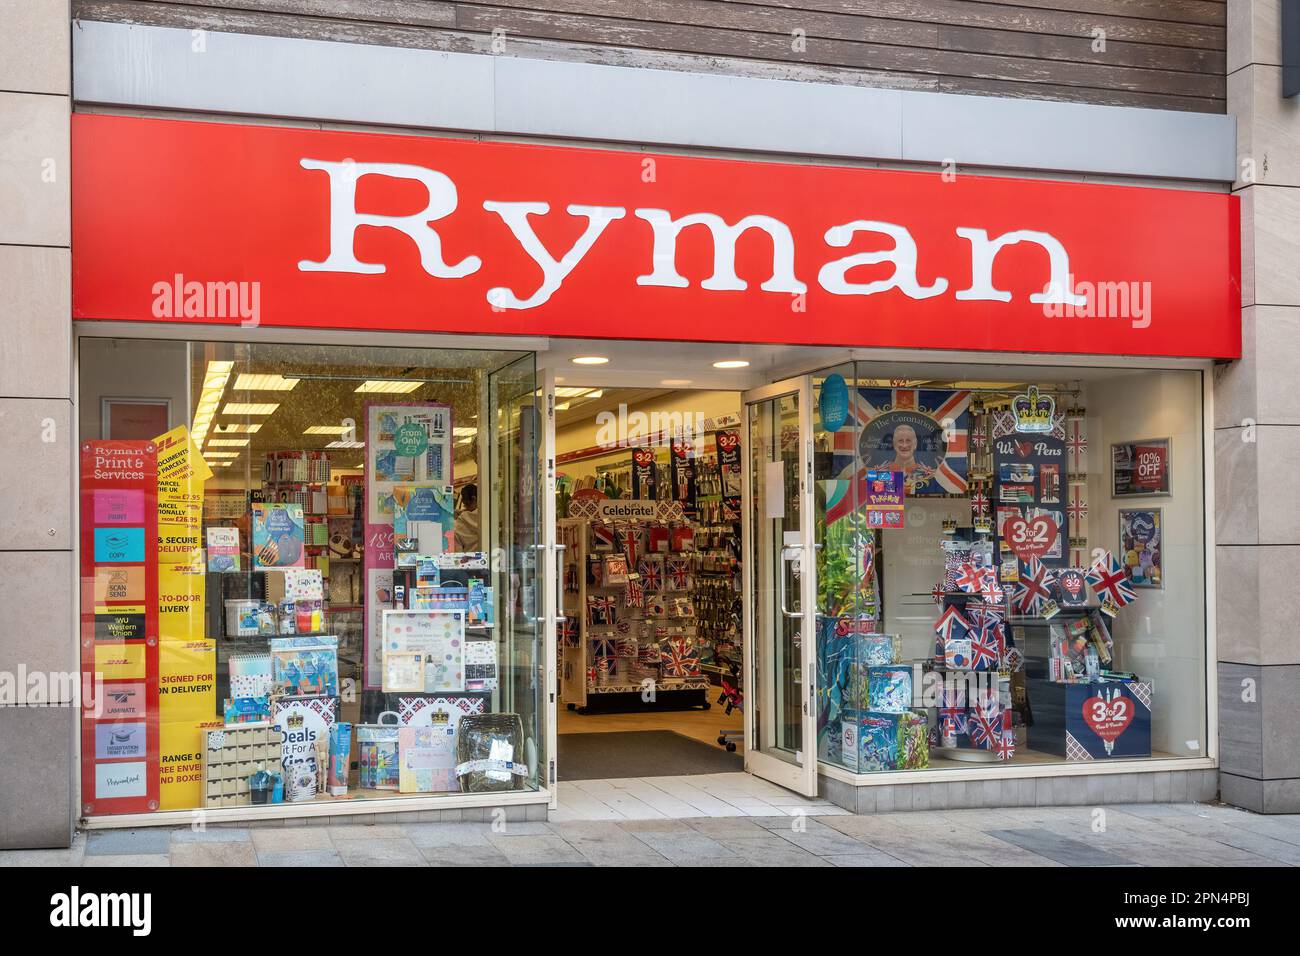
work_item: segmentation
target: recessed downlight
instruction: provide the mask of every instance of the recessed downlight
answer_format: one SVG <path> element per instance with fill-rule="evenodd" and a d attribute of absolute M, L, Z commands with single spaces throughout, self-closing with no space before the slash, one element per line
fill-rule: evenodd
<path fill-rule="evenodd" d="M 714 368 L 721 369 L 735 369 L 747 367 L 751 364 L 749 361 L 741 359 L 731 359 L 727 360 L 723 360 L 712 363 Z"/>
<path fill-rule="evenodd" d="M 591 355 L 587 356 L 581 356 L 575 357 L 570 360 L 573 364 L 590 366 L 607 364 L 610 361 L 608 357 L 602 356 Z"/>
<path fill-rule="evenodd" d="M 661 385 L 669 387 L 683 387 L 691 384 L 692 380 L 688 379 L 665 379 L 660 382 Z"/>

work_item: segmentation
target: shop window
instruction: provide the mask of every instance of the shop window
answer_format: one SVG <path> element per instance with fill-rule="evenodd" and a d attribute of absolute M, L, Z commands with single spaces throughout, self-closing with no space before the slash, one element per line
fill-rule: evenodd
<path fill-rule="evenodd" d="M 81 338 L 81 668 L 98 682 L 82 721 L 84 815 L 433 796 L 470 792 L 538 790 L 545 780 L 536 545 L 540 544 L 538 478 L 541 433 L 533 353 Z"/>
<path fill-rule="evenodd" d="M 849 365 L 816 375 L 820 414 L 814 416 L 817 484 L 819 761 L 857 773 L 1002 763 L 1091 762 L 1206 755 L 1205 575 L 1201 373 L 1197 371 Z"/>

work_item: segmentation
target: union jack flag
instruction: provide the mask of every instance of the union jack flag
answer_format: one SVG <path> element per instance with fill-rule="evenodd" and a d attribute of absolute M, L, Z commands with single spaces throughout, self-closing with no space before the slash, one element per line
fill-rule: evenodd
<path fill-rule="evenodd" d="M 645 607 L 646 592 L 645 588 L 640 582 L 629 579 L 625 588 L 625 603 L 627 607 L 632 608 L 641 609 Z"/>
<path fill-rule="evenodd" d="M 982 579 L 981 570 L 971 563 L 963 562 L 958 565 L 957 576 L 954 582 L 957 589 L 967 593 L 974 593 L 980 590 Z"/>
<path fill-rule="evenodd" d="M 1086 575 L 1087 582 L 1096 595 L 1104 601 L 1107 597 L 1118 607 L 1123 607 L 1135 600 L 1136 595 L 1124 568 L 1110 551 L 1106 551 L 1089 569 Z"/>
<path fill-rule="evenodd" d="M 967 491 L 968 447 L 971 392 L 933 389 L 862 388 L 851 391 L 849 405 L 850 422 L 834 434 L 832 470 L 836 477 L 836 491 L 828 496 L 826 522 L 829 526 L 853 511 L 859 502 L 866 500 L 866 471 L 885 469 L 896 458 L 887 440 L 893 433 L 886 418 L 872 430 L 872 422 L 884 415 L 896 416 L 901 424 L 911 424 L 918 441 L 916 460 L 918 467 L 907 475 L 908 495 L 964 495 Z M 865 436 L 876 442 L 866 455 L 861 454 L 857 443 Z"/>
<path fill-rule="evenodd" d="M 683 637 L 669 638 L 660 645 L 660 661 L 663 677 L 685 677 L 698 676 L 700 672 L 699 655 L 693 644 Z"/>
<path fill-rule="evenodd" d="M 645 557 L 638 563 L 637 568 L 643 586 L 646 591 L 661 591 L 663 586 L 663 559 L 659 557 Z"/>
<path fill-rule="evenodd" d="M 987 600 L 1000 601 L 1003 593 L 998 580 L 997 574 L 994 568 L 988 566 L 976 568 L 977 587 L 976 591 Z"/>
<path fill-rule="evenodd" d="M 591 550 L 604 552 L 614 550 L 615 544 L 615 529 L 608 524 L 598 523 L 591 526 L 592 543 Z"/>
<path fill-rule="evenodd" d="M 1070 485 L 1070 495 L 1067 511 L 1071 526 L 1071 536 L 1076 537 L 1082 536 L 1082 523 L 1088 516 L 1088 508 L 1086 498 L 1086 486 L 1079 484 Z"/>
<path fill-rule="evenodd" d="M 1005 608 L 1003 602 L 986 600 L 978 602 L 968 602 L 966 609 L 973 624 L 980 626 L 1001 622 L 1005 617 Z"/>
<path fill-rule="evenodd" d="M 611 625 L 615 623 L 615 603 L 612 596 L 602 595 L 604 596 L 591 596 L 587 598 L 588 621 L 590 625 Z"/>
<path fill-rule="evenodd" d="M 968 730 L 971 741 L 976 746 L 991 750 L 995 749 L 1002 736 L 1003 727 L 1002 710 L 995 692 L 980 694 L 968 717 Z"/>
<path fill-rule="evenodd" d="M 1086 473 L 1086 468 L 1088 444 L 1085 421 L 1081 418 L 1070 418 L 1066 424 L 1066 434 L 1065 441 L 1068 458 L 1068 473 L 1073 474 L 1081 474 Z"/>
<path fill-rule="evenodd" d="M 1000 625 L 986 623 L 979 628 L 971 631 L 971 641 L 972 670 L 987 671 L 996 670 L 1000 664 L 1001 656 Z"/>
<path fill-rule="evenodd" d="M 635 566 L 637 559 L 637 545 L 640 532 L 635 525 L 615 525 L 615 546 L 626 556 L 629 566 Z"/>
<path fill-rule="evenodd" d="M 690 559 L 678 558 L 668 558 L 666 566 L 666 572 L 668 577 L 670 589 L 675 590 L 687 590 L 690 586 Z"/>
<path fill-rule="evenodd" d="M 564 617 L 557 622 L 557 639 L 560 646 L 565 647 L 578 647 L 579 629 L 576 620 L 572 617 Z"/>
<path fill-rule="evenodd" d="M 593 658 L 612 658 L 616 657 L 617 645 L 615 638 L 606 638 L 602 637 L 591 639 L 592 655 Z"/>
<path fill-rule="evenodd" d="M 932 599 L 936 605 L 942 605 L 946 593 L 945 582 L 940 582 L 933 587 L 930 592 Z"/>
<path fill-rule="evenodd" d="M 1032 557 L 1027 564 L 1022 565 L 1015 596 L 1017 605 L 1021 613 L 1027 615 L 1037 615 L 1046 601 L 1051 600 L 1051 588 L 1055 581 L 1055 574 L 1036 557 Z"/>
<path fill-rule="evenodd" d="M 945 736 L 954 736 L 967 732 L 968 717 L 965 687 L 962 682 L 945 680 L 941 686 L 939 717 L 944 726 Z"/>
<path fill-rule="evenodd" d="M 1011 723 L 1011 712 L 1004 711 L 1002 715 L 1002 727 L 1001 732 L 994 742 L 994 749 L 999 760 L 1009 760 L 1015 755 L 1015 738 Z"/>
<path fill-rule="evenodd" d="M 974 515 L 980 516 L 988 514 L 990 504 L 988 496 L 981 490 L 976 490 L 971 494 L 970 499 L 971 508 Z"/>
<path fill-rule="evenodd" d="M 935 626 L 935 630 L 942 640 L 946 642 L 957 639 L 965 638 L 965 633 L 971 629 L 971 623 L 956 606 L 950 606 L 944 610 Z"/>

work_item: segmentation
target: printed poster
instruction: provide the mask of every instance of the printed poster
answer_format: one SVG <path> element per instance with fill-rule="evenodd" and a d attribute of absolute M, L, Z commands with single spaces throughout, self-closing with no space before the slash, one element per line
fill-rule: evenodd
<path fill-rule="evenodd" d="M 255 569 L 300 568 L 305 566 L 305 530 L 303 505 L 295 503 L 253 503 L 252 508 L 252 550 Z"/>
<path fill-rule="evenodd" d="M 849 514 L 857 503 L 865 500 L 864 486 L 867 471 L 898 471 L 904 474 L 904 495 L 912 496 L 966 495 L 968 488 L 968 442 L 971 423 L 969 390 L 865 387 L 849 390 L 847 424 L 832 433 L 832 473 L 836 480 L 847 483 L 827 512 L 826 520 L 829 525 Z"/>
<path fill-rule="evenodd" d="M 1163 552 L 1162 509 L 1121 509 L 1118 514 L 1120 547 L 1118 556 L 1126 571 L 1133 586 L 1144 588 L 1164 588 L 1162 560 Z"/>

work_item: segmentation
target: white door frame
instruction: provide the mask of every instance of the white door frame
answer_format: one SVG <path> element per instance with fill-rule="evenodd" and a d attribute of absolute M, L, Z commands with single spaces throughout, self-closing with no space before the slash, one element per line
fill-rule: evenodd
<path fill-rule="evenodd" d="M 799 529 L 800 591 L 801 665 L 802 747 L 798 763 L 791 763 L 761 752 L 754 746 L 757 736 L 754 724 L 757 700 L 766 690 L 766 674 L 760 687 L 752 687 L 748 676 L 755 673 L 758 609 L 754 603 L 756 563 L 770 561 L 770 548 L 760 552 L 754 546 L 752 465 L 754 449 L 748 446 L 742 476 L 743 662 L 742 684 L 745 696 L 745 770 L 806 796 L 817 796 L 816 659 L 816 571 L 814 537 L 812 375 L 801 375 L 742 393 L 742 444 L 751 442 L 751 404 L 794 394 L 799 401 Z M 764 573 L 785 574 L 785 568 L 764 568 Z M 776 608 L 776 613 L 786 613 L 786 609 Z"/>

